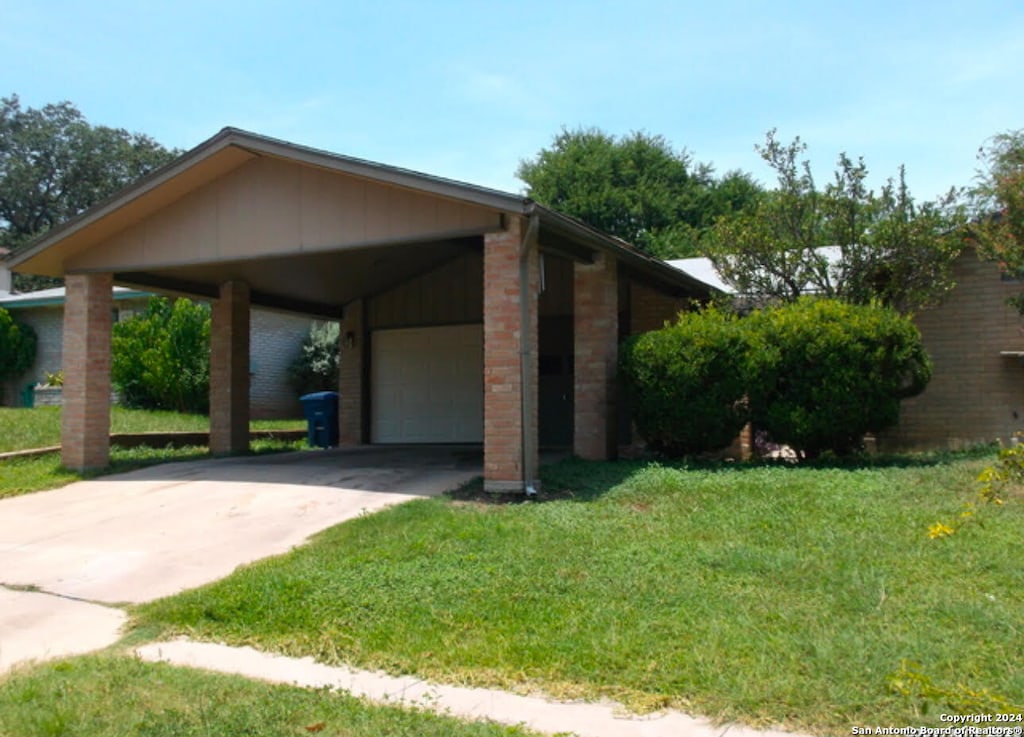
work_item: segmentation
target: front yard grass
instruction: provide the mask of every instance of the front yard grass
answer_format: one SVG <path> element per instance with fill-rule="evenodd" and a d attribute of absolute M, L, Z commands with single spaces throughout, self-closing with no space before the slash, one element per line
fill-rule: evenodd
<path fill-rule="evenodd" d="M 0 452 L 55 446 L 60 444 L 60 407 L 40 407 L 30 409 L 22 408 L 0 408 Z M 209 419 L 205 416 L 163 411 L 137 410 L 114 406 L 111 410 L 111 433 L 171 432 L 182 431 L 204 432 L 209 430 Z M 304 429 L 306 425 L 304 420 L 258 420 L 250 423 L 251 430 L 276 429 Z"/>
<path fill-rule="evenodd" d="M 283 735 L 343 735 L 350 737 L 524 737 L 530 732 L 483 722 L 465 722 L 420 711 L 388 706 L 375 706 L 340 693 L 262 683 L 239 677 L 220 675 L 111 655 L 74 658 L 21 670 L 0 680 L 0 734 L 22 737 L 141 735 L 149 737 L 208 737 L 212 735 L 246 735 L 250 737 L 279 737 Z"/>
<path fill-rule="evenodd" d="M 114 446 L 111 450 L 111 463 L 106 469 L 84 474 L 71 471 L 62 466 L 59 453 L 0 461 L 0 498 L 18 495 L 34 491 L 56 488 L 82 479 L 170 461 L 199 459 L 209 455 L 206 447 L 158 448 L 140 447 L 127 449 Z M 60 445 L 60 407 L 41 407 L 30 409 L 0 408 L 0 452 Z M 111 433 L 208 431 L 208 417 L 170 412 L 126 409 L 114 406 L 111 411 Z M 262 440 L 253 441 L 250 448 L 256 453 L 298 449 L 304 446 L 304 441 Z M 252 430 L 292 430 L 305 428 L 305 422 L 297 420 L 260 420 L 249 423 Z"/>
<path fill-rule="evenodd" d="M 864 467 L 719 466 L 697 467 L 567 461 L 544 469 L 544 489 L 561 493 L 545 503 L 492 504 L 448 498 L 417 501 L 332 528 L 292 553 L 245 567 L 223 581 L 133 609 L 135 625 L 157 636 L 185 635 L 453 682 L 545 691 L 561 697 L 611 696 L 640 709 L 672 706 L 719 719 L 846 735 L 854 725 L 938 725 L 941 712 L 1019 710 L 1024 703 L 1024 536 L 1024 505 L 1016 498 L 1001 506 L 986 506 L 952 536 L 930 539 L 929 526 L 953 519 L 978 490 L 974 477 L 989 460 L 961 456 Z"/>

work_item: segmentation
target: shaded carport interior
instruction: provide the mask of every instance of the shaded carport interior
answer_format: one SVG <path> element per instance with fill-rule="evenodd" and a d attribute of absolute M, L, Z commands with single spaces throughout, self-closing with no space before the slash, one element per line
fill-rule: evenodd
<path fill-rule="evenodd" d="M 15 271 L 90 279 L 104 274 L 114 283 L 213 301 L 215 324 L 211 360 L 217 356 L 217 322 L 227 326 L 223 346 L 240 342 L 240 321 L 251 305 L 342 321 L 346 342 L 342 357 L 342 441 L 363 444 L 372 438 L 370 338 L 379 329 L 493 322 L 484 374 L 496 359 L 517 365 L 499 366 L 492 376 L 507 370 L 498 383 L 513 384 L 522 361 L 530 362 L 533 377 L 558 374 L 568 390 L 575 378 L 574 353 L 579 351 L 572 327 L 580 308 L 572 293 L 581 269 L 610 265 L 614 296 L 614 340 L 631 331 L 632 290 L 653 290 L 670 306 L 709 294 L 706 285 L 657 260 L 638 253 L 620 241 L 522 197 L 310 149 L 228 128 L 171 164 L 49 234 L 11 261 Z M 527 319 L 527 345 L 495 346 L 497 340 L 518 340 L 518 334 L 490 316 L 499 302 L 507 302 L 508 320 Z M 536 430 L 524 411 L 517 428 L 503 426 L 491 432 L 518 435 L 536 451 Z M 211 388 L 211 396 L 237 394 L 241 358 L 228 356 L 226 389 Z M 531 374 L 523 369 L 519 386 L 510 387 L 522 406 L 529 402 Z M 525 461 L 517 469 L 499 471 L 514 485 L 525 483 L 532 472 Z M 239 426 L 238 401 L 233 400 L 222 435 Z M 493 418 L 505 409 L 485 397 L 484 413 Z M 512 257 L 500 262 L 490 254 L 510 245 Z M 519 297 L 524 276 L 528 279 L 526 312 Z M 402 305 L 384 316 L 380 306 L 390 300 Z M 488 281 L 486 259 L 499 278 Z M 211 434 L 218 434 L 212 401 Z"/>

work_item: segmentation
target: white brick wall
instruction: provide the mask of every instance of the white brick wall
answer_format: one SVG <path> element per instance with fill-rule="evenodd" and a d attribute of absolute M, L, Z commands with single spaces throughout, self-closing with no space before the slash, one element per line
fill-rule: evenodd
<path fill-rule="evenodd" d="M 250 401 L 251 415 L 254 419 L 302 417 L 302 409 L 298 396 L 288 381 L 287 369 L 296 356 L 303 340 L 308 334 L 312 322 L 309 318 L 253 309 L 250 324 Z"/>

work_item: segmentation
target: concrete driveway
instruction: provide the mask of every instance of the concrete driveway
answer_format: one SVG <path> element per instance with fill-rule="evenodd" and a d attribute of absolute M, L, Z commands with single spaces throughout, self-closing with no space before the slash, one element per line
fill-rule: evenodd
<path fill-rule="evenodd" d="M 0 672 L 25 659 L 51 657 L 94 649 L 114 641 L 125 617 L 122 610 L 101 605 L 150 601 L 224 577 L 242 564 L 287 551 L 316 532 L 356 516 L 419 497 L 435 496 L 481 474 L 482 454 L 479 448 L 390 446 L 316 451 L 168 464 L 73 484 L 60 489 L 0 501 L 0 665 Z"/>

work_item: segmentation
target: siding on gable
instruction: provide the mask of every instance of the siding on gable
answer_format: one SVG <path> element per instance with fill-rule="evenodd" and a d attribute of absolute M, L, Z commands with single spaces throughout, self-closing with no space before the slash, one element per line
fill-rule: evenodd
<path fill-rule="evenodd" d="M 483 323 L 483 258 L 481 253 L 473 251 L 465 254 L 435 269 L 368 300 L 368 326 L 370 330 L 378 329 L 477 323 Z"/>
<path fill-rule="evenodd" d="M 492 210 L 350 176 L 262 156 L 185 195 L 168 206 L 100 243 L 68 259 L 66 269 L 124 271 L 151 268 L 158 265 L 190 264 L 334 250 L 381 243 L 442 239 L 499 228 L 499 214 Z"/>

